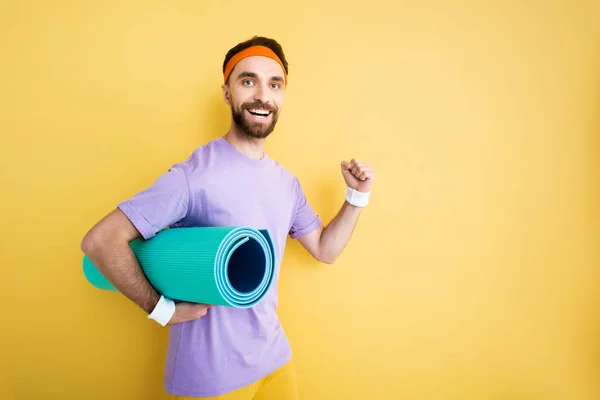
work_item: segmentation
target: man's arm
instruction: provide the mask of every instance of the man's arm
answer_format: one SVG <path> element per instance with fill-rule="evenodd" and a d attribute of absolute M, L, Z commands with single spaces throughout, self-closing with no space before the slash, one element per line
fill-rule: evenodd
<path fill-rule="evenodd" d="M 179 323 L 198 318 L 206 314 L 209 305 L 180 302 L 176 304 L 171 300 L 162 297 L 147 279 L 130 245 L 131 241 L 140 237 L 146 240 L 151 239 L 159 231 L 182 219 L 188 212 L 191 195 L 187 179 L 186 164 L 176 164 L 163 174 L 149 187 L 124 202 L 94 225 L 84 237 L 81 244 L 81 249 L 108 281 L 125 296 L 131 300 L 162 325 Z"/>
<path fill-rule="evenodd" d="M 153 310 L 159 299 L 160 295 L 148 281 L 143 273 L 138 261 L 129 244 L 133 240 L 141 236 L 139 232 L 121 210 L 115 209 L 103 218 L 87 232 L 82 241 L 81 248 L 100 272 L 123 294 L 149 314 Z"/>
<path fill-rule="evenodd" d="M 148 314 L 154 310 L 161 296 L 146 278 L 137 259 L 130 246 L 131 241 L 142 236 L 124 213 L 117 208 L 103 218 L 87 232 L 82 241 L 81 248 L 100 272 L 124 295 L 140 307 Z M 200 318 L 206 314 L 211 305 L 183 302 L 178 302 L 168 324 L 172 325 Z"/>
<path fill-rule="evenodd" d="M 336 260 L 348 243 L 353 233 L 358 221 L 363 205 L 358 202 L 354 205 L 347 198 L 344 202 L 339 212 L 329 224 L 325 227 L 321 226 L 309 234 L 299 237 L 298 240 L 301 244 L 313 257 L 321 262 L 331 264 Z M 348 188 L 360 197 L 368 197 L 374 180 L 376 175 L 374 169 L 367 163 L 353 159 L 351 162 L 342 162 L 341 166 L 344 179 Z"/>
<path fill-rule="evenodd" d="M 345 200 L 340 210 L 333 220 L 325 227 L 322 226 L 311 233 L 297 239 L 301 244 L 314 258 L 323 263 L 332 264 L 336 260 L 348 243 L 355 229 L 362 208 L 351 205 Z"/>

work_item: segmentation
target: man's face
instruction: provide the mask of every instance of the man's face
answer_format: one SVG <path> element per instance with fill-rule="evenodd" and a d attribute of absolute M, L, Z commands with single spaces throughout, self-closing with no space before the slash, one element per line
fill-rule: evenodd
<path fill-rule="evenodd" d="M 285 83 L 283 69 L 276 61 L 267 57 L 253 56 L 244 59 L 237 64 L 230 76 L 228 85 L 223 85 L 224 94 L 226 103 L 231 106 L 233 119 L 236 125 L 249 137 L 261 139 L 267 137 L 274 129 L 283 103 Z"/>

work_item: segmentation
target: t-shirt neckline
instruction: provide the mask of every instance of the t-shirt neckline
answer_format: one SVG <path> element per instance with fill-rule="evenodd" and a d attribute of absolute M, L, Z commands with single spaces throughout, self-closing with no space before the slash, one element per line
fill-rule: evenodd
<path fill-rule="evenodd" d="M 254 159 L 249 157 L 245 155 L 240 152 L 227 141 L 224 137 L 221 137 L 216 140 L 233 156 L 237 159 L 249 165 L 258 167 L 266 165 L 269 161 L 269 157 L 266 151 L 263 153 L 263 157 L 260 159 Z"/>

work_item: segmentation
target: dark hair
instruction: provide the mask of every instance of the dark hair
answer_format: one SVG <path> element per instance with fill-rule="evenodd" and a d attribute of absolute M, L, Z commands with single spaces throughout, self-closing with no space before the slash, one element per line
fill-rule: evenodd
<path fill-rule="evenodd" d="M 259 36 L 255 36 L 250 39 L 240 43 L 235 46 L 228 51 L 223 62 L 222 71 L 224 74 L 226 66 L 228 62 L 234 55 L 247 48 L 254 46 L 263 46 L 267 47 L 273 51 L 280 59 L 285 69 L 286 74 L 288 74 L 288 64 L 286 59 L 281 45 L 275 40 L 270 38 Z"/>

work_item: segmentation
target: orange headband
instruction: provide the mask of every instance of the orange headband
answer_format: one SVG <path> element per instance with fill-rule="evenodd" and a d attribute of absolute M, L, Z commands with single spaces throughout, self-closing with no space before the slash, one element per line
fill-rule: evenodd
<path fill-rule="evenodd" d="M 286 84 L 287 86 L 287 75 L 285 71 L 285 67 L 279 58 L 272 50 L 265 46 L 252 46 L 237 53 L 230 59 L 226 65 L 224 73 L 224 82 L 227 82 L 228 78 L 235 66 L 243 59 L 252 56 L 262 56 L 267 57 L 273 59 L 279 63 L 284 73 L 285 77 Z"/>

